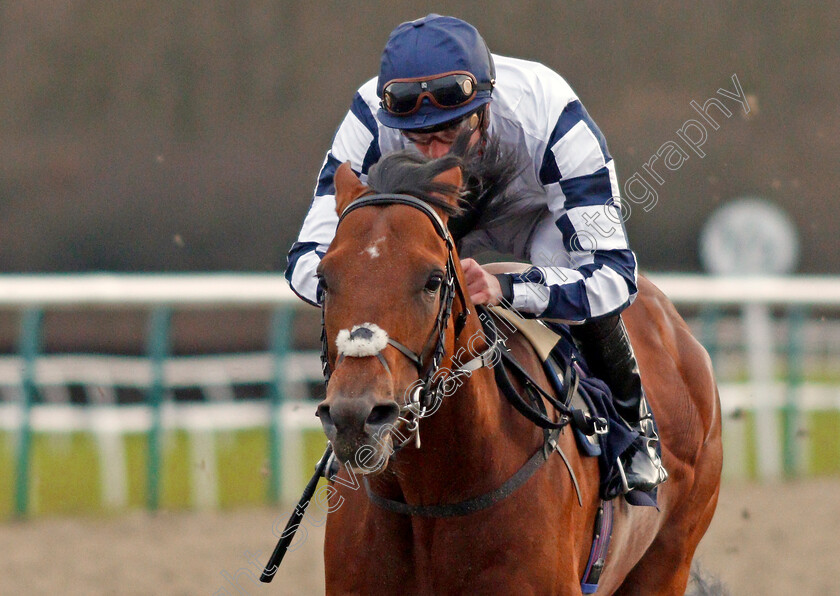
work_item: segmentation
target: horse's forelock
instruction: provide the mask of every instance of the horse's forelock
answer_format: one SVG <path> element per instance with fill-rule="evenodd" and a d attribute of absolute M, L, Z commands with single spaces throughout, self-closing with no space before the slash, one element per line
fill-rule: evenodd
<path fill-rule="evenodd" d="M 470 147 L 468 134 L 462 134 L 456 140 L 448 154 L 436 159 L 429 158 L 414 150 L 403 150 L 387 154 L 371 168 L 368 179 L 369 186 L 377 193 L 402 193 L 417 197 L 440 209 L 449 217 L 457 217 L 477 211 L 486 211 L 504 213 L 507 205 L 517 203 L 520 197 L 518 192 L 509 190 L 511 183 L 524 169 L 523 159 L 513 149 L 502 146 L 498 139 L 490 138 Z M 454 167 L 459 167 L 463 175 L 463 183 L 461 188 L 435 181 L 436 176 Z"/>
<path fill-rule="evenodd" d="M 454 167 L 460 167 L 462 161 L 460 157 L 451 154 L 435 159 L 430 159 L 414 151 L 402 150 L 387 155 L 371 168 L 368 179 L 369 187 L 378 193 L 395 193 L 411 195 L 439 208 L 447 215 L 451 216 L 460 213 L 460 189 L 450 184 L 443 183 L 435 180 L 438 175 Z"/>

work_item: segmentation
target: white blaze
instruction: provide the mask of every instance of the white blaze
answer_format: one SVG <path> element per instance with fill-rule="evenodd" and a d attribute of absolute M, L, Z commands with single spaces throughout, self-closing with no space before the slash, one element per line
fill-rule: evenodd
<path fill-rule="evenodd" d="M 382 242 L 386 239 L 384 236 L 379 238 L 369 245 L 363 252 L 366 252 L 370 257 L 372 259 L 378 258 L 380 256 L 380 252 L 378 246 Z"/>

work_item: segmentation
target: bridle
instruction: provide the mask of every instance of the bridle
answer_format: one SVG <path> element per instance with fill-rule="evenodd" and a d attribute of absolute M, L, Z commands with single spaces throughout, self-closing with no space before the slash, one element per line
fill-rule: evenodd
<path fill-rule="evenodd" d="M 448 254 L 444 277 L 440 290 L 439 307 L 434 326 L 419 353 L 414 352 L 403 343 L 388 336 L 387 342 L 413 363 L 418 372 L 419 378 L 410 388 L 404 403 L 400 404 L 399 422 L 406 426 L 409 435 L 401 444 L 395 447 L 395 451 L 412 441 L 420 448 L 419 421 L 431 411 L 439 406 L 446 390 L 447 384 L 480 368 L 491 365 L 499 340 L 498 336 L 483 352 L 464 364 L 451 371 L 447 369 L 444 379 L 441 374 L 441 364 L 446 352 L 445 341 L 454 299 L 457 293 L 462 309 L 455 322 L 454 330 L 456 339 L 463 329 L 469 312 L 463 287 L 457 275 L 454 252 L 455 244 L 447 228 L 435 210 L 427 203 L 413 196 L 402 194 L 383 193 L 365 195 L 353 201 L 343 211 L 338 221 L 337 228 L 348 214 L 362 207 L 373 206 L 405 205 L 418 210 L 428 217 L 438 235 L 446 244 Z M 325 302 L 321 300 L 321 355 L 322 369 L 327 385 L 332 372 L 328 355 L 328 342 L 325 323 Z M 387 363 L 380 352 L 375 355 L 390 374 Z M 430 359 L 426 356 L 431 347 Z"/>

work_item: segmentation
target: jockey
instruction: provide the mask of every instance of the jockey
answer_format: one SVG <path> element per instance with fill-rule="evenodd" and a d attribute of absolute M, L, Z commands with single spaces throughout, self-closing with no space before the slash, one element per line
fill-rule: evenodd
<path fill-rule="evenodd" d="M 620 314 L 636 297 L 637 263 L 625 235 L 616 170 L 601 132 L 564 79 L 542 64 L 491 54 L 476 28 L 454 17 L 432 15 L 399 25 L 391 34 L 382 55 L 380 74 L 359 88 L 349 112 L 337 131 L 318 178 L 314 199 L 295 244 L 289 252 L 286 277 L 295 293 L 311 304 L 318 304 L 316 268 L 335 234 L 337 222 L 333 177 L 339 164 L 348 161 L 364 183 L 371 166 L 384 154 L 412 146 L 431 159 L 445 155 L 461 132 L 471 131 L 471 145 L 492 137 L 513 147 L 526 165 L 513 184 L 522 207 L 510 216 L 483 219 L 458 242 L 461 257 L 489 249 L 510 254 L 533 265 L 522 274 L 491 274 L 469 257 L 461 261 L 468 292 L 475 303 L 498 304 L 503 301 L 525 315 L 568 322 L 592 373 L 608 383 L 619 415 L 640 437 L 619 463 L 625 478 L 616 492 L 649 491 L 668 478 L 656 450 L 658 439 L 644 395 L 636 359 Z"/>

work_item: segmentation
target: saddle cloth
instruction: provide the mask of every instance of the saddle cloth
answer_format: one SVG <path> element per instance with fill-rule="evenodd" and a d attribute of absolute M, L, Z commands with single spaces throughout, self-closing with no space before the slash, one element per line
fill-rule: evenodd
<path fill-rule="evenodd" d="M 513 333 L 519 333 L 532 345 L 543 364 L 545 372 L 558 394 L 562 395 L 566 388 L 561 385 L 567 367 L 573 366 L 579 380 L 577 389 L 572 395 L 569 405 L 586 413 L 607 420 L 609 431 L 604 434 L 586 435 L 578 429 L 574 429 L 577 445 L 583 456 L 598 457 L 601 476 L 600 497 L 608 501 L 618 495 L 608 491 L 618 473 L 616 461 L 631 446 L 638 435 L 622 421 L 613 404 L 611 391 L 605 383 L 591 374 L 582 355 L 573 340 L 567 325 L 556 322 L 523 318 L 515 312 L 499 307 L 490 307 L 491 313 L 498 319 L 497 326 L 502 334 L 509 339 Z M 624 495 L 629 504 L 644 506 L 656 506 L 656 489 L 648 493 L 632 491 Z"/>

